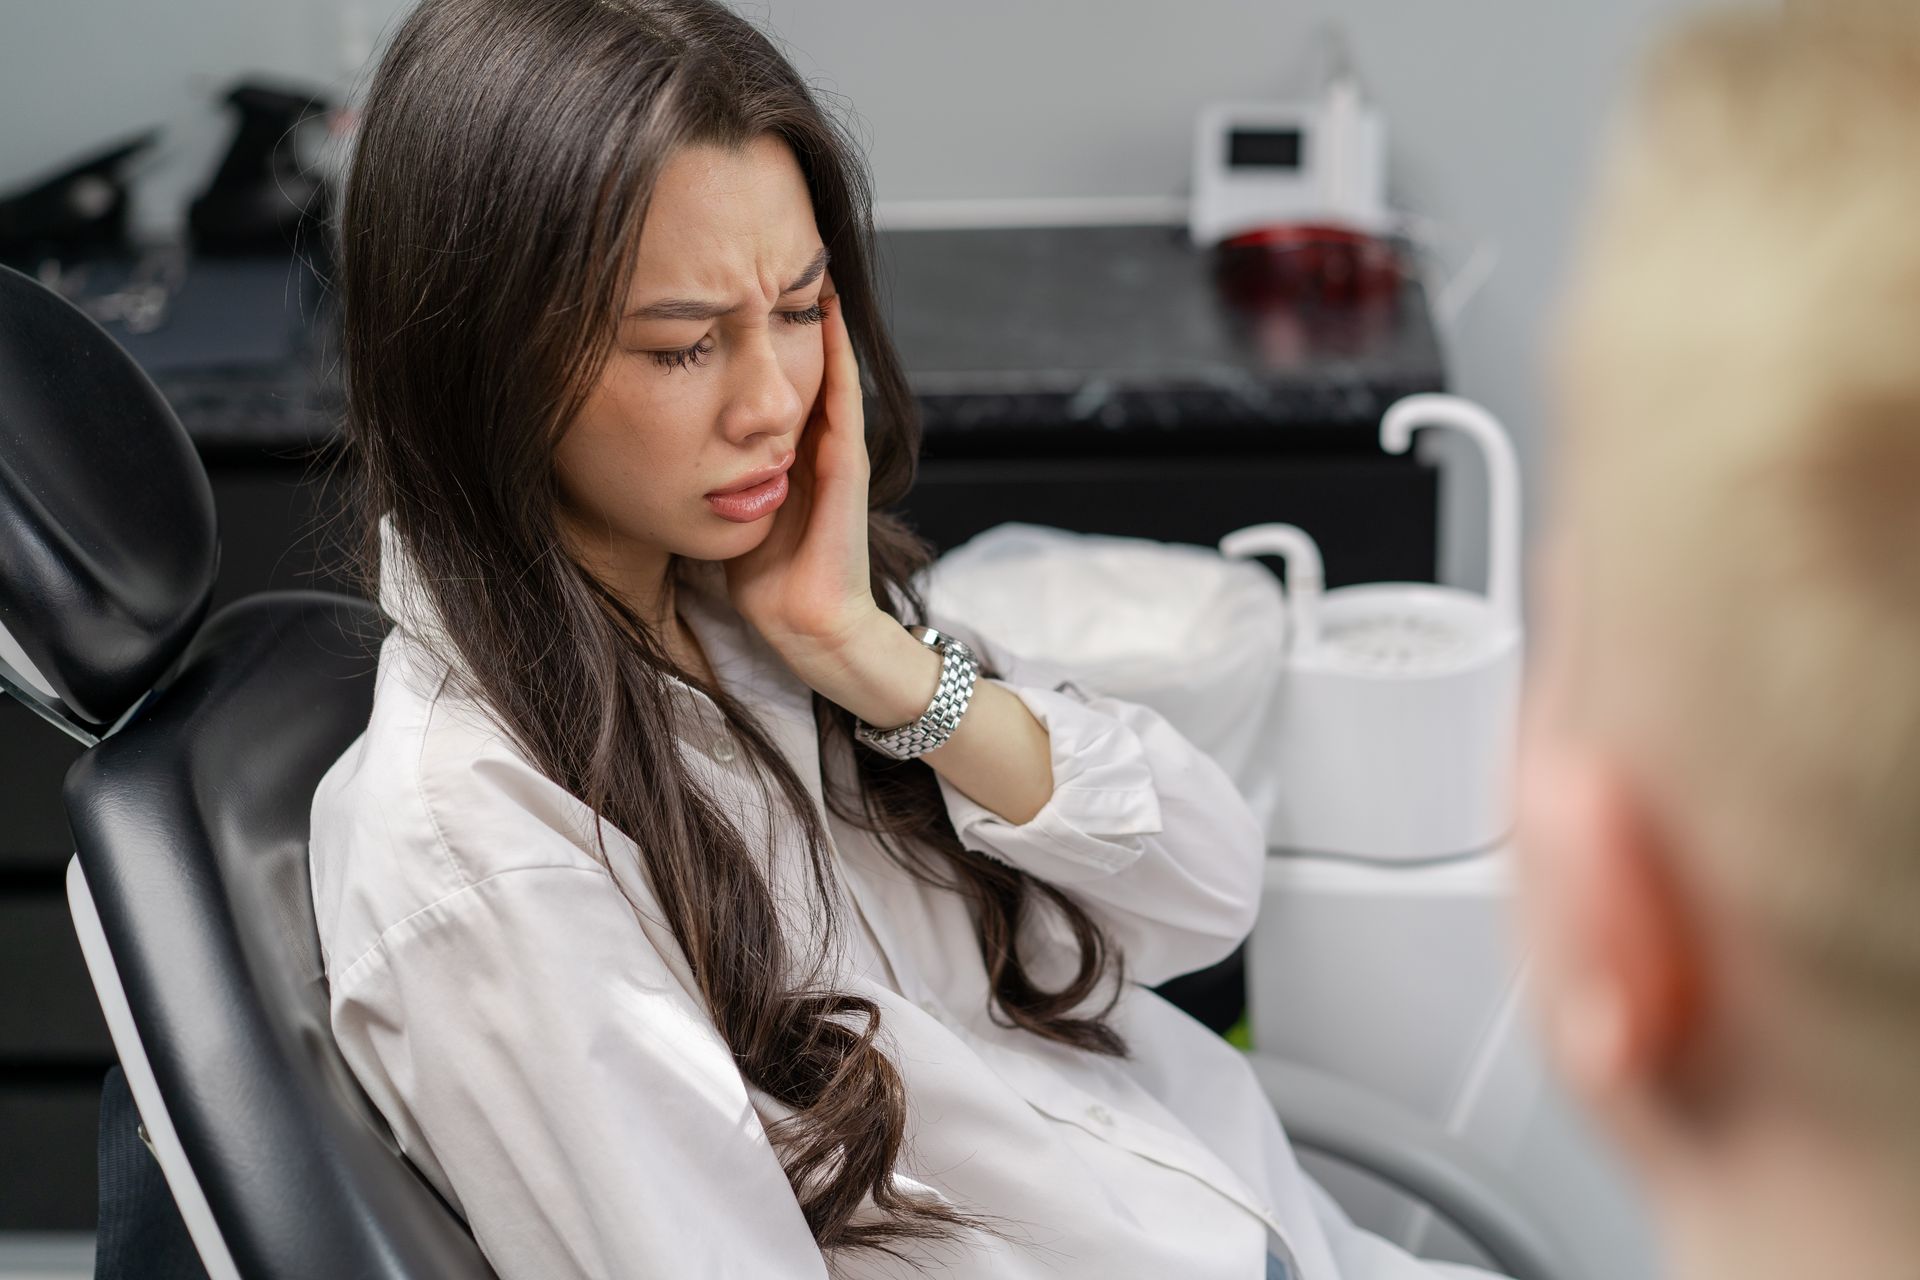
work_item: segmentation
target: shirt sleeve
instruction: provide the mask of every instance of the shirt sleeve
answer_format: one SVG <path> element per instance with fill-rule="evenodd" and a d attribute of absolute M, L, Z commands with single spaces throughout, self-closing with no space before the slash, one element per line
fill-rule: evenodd
<path fill-rule="evenodd" d="M 332 985 L 332 1020 L 337 1040 L 355 1074 L 387 1116 L 407 1115 L 429 1148 L 420 1158 L 441 1171 L 482 1250 L 502 1280 L 686 1276 L 825 1280 L 823 1260 L 723 1039 L 651 943 L 612 877 L 596 866 L 513 867 L 485 876 L 397 922 Z M 527 834 L 505 828 L 503 840 Z"/>
<path fill-rule="evenodd" d="M 1265 866 L 1265 833 L 1258 818 L 1223 767 L 1145 704 L 1089 692 L 1059 665 L 1022 657 L 950 618 L 931 617 L 928 624 L 954 633 L 1003 672 L 994 682 L 1013 692 L 1048 730 L 1054 791 L 1041 809 L 1023 825 L 1010 823 L 939 776 L 941 792 L 962 845 L 1014 865 L 1064 890 L 1107 929 L 1124 951 L 1130 980 L 1152 986 L 1221 961 L 1246 939 L 1258 910 Z M 1048 932 L 1061 946 L 1077 947 L 1057 913 L 1046 912 Z"/>

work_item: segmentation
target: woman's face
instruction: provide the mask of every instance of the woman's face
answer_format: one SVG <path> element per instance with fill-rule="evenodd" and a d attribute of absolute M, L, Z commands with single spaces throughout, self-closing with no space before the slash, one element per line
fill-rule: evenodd
<path fill-rule="evenodd" d="M 823 333 L 817 303 L 824 283 L 826 254 L 802 171 L 785 142 L 765 134 L 739 151 L 689 146 L 670 158 L 651 201 L 609 362 L 590 398 L 558 443 L 556 459 L 563 518 L 586 562 L 629 599 L 651 600 L 663 582 L 668 554 L 722 561 L 754 549 L 773 525 L 772 513 L 744 525 L 718 516 L 704 495 L 787 459 L 795 451 L 823 377 Z"/>

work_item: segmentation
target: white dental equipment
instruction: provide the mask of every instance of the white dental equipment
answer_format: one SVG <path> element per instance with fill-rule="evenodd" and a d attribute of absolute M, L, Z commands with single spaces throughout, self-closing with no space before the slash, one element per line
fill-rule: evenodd
<path fill-rule="evenodd" d="M 1483 448 L 1490 472 L 1490 568 L 1486 596 L 1424 583 L 1367 583 L 1326 591 L 1319 548 L 1301 528 L 1278 523 L 1250 526 L 1222 537 L 1218 549 L 1230 559 L 1275 554 L 1287 563 L 1285 659 L 1261 737 L 1266 767 L 1250 799 L 1268 819 L 1269 844 L 1277 850 L 1385 861 L 1441 860 L 1490 850 L 1510 833 L 1512 814 L 1511 780 L 1522 666 L 1517 465 L 1510 441 L 1493 417 L 1477 405 L 1454 396 L 1421 393 L 1396 402 L 1381 420 L 1380 441 L 1389 452 L 1404 452 L 1419 427 L 1444 426 L 1465 432 Z"/>
<path fill-rule="evenodd" d="M 1384 119 L 1377 108 L 1363 100 L 1358 80 L 1342 61 L 1317 100 L 1294 102 L 1235 101 L 1206 104 L 1197 118 L 1189 222 L 1190 240 L 1203 249 L 1240 233 L 1277 224 L 1330 225 L 1378 236 L 1390 230 L 1393 220 L 1386 201 L 1386 147 Z"/>

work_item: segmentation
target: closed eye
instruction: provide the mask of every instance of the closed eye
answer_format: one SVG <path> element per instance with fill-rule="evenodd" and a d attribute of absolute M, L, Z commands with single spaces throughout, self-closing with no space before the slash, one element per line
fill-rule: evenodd
<path fill-rule="evenodd" d="M 789 322 L 797 324 L 818 324 L 824 319 L 824 310 L 820 302 L 816 301 L 812 306 L 799 311 L 781 313 Z"/>
<path fill-rule="evenodd" d="M 699 342 L 685 348 L 650 353 L 657 364 L 669 370 L 701 365 L 712 352 L 713 346 L 710 339 L 704 338 Z M 820 324 L 824 317 L 824 311 L 820 302 L 816 301 L 813 305 L 802 310 L 777 313 L 788 323 L 798 325 Z"/>

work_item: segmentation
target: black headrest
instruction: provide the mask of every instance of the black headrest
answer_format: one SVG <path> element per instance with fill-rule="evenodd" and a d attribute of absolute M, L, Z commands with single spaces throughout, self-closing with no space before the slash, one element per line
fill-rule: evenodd
<path fill-rule="evenodd" d="M 489 1278 L 493 1275 L 459 1217 L 405 1156 L 340 1054 L 331 1035 L 328 988 L 315 925 L 307 858 L 310 803 L 319 779 L 369 722 L 383 619 L 369 602 L 317 591 L 257 593 L 227 606 L 207 622 L 170 680 L 129 724 L 81 756 L 66 776 L 65 796 L 79 861 L 167 1110 L 241 1276 L 381 1280 Z"/>
<path fill-rule="evenodd" d="M 59 294 L 17 270 L 0 265 L 0 629 L 0 672 L 14 688 L 72 723 L 96 729 L 110 726 L 149 690 L 184 648 L 205 615 L 219 563 L 212 489 L 188 435 L 148 376 L 99 324 Z"/>

